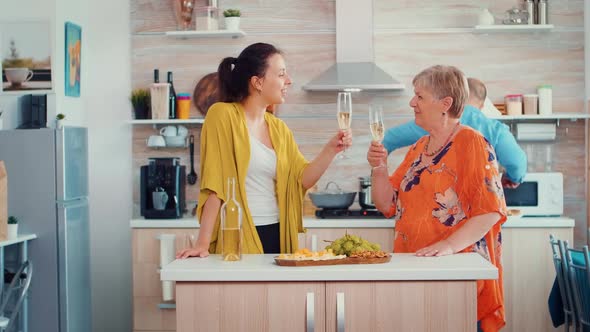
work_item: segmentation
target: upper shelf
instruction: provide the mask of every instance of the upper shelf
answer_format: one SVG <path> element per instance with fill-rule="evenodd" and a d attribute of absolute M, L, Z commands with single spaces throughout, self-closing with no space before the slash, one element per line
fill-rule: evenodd
<path fill-rule="evenodd" d="M 156 119 L 134 120 L 129 120 L 128 123 L 134 125 L 150 124 L 154 125 L 159 124 L 203 124 L 204 122 L 204 118 L 193 118 L 189 119 Z"/>
<path fill-rule="evenodd" d="M 564 119 L 568 119 L 572 120 L 581 119 L 586 119 L 590 118 L 590 114 L 584 113 L 556 113 L 548 115 L 522 115 L 512 116 L 508 115 L 494 116 L 489 117 L 500 120 L 546 120 L 557 119 L 555 120 Z"/>
<path fill-rule="evenodd" d="M 546 32 L 550 31 L 554 29 L 554 25 L 550 24 L 543 25 L 533 24 L 511 25 L 478 25 L 474 27 L 474 33 L 491 33 L 514 32 Z"/>
<path fill-rule="evenodd" d="M 237 38 L 245 36 L 244 32 L 240 30 L 210 30 L 206 31 L 168 31 L 164 33 L 166 36 L 171 37 L 187 39 L 188 38 L 220 38 L 224 37 L 229 38 Z"/>

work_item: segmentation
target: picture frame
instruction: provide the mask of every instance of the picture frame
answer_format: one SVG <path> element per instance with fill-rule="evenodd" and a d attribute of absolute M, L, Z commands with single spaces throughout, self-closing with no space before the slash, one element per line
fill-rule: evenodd
<path fill-rule="evenodd" d="M 81 83 L 81 60 L 82 38 L 82 30 L 80 26 L 71 22 L 65 22 L 65 75 L 64 79 L 65 85 L 65 95 L 72 97 L 80 97 Z"/>
<path fill-rule="evenodd" d="M 0 73 L 0 92 L 13 93 L 48 92 L 53 90 L 52 71 L 52 58 L 53 52 L 50 24 L 49 20 L 25 20 L 0 21 Z"/>

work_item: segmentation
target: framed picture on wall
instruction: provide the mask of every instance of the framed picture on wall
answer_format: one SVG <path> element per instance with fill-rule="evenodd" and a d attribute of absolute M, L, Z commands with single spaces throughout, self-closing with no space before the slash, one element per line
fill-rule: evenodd
<path fill-rule="evenodd" d="M 49 21 L 24 20 L 22 21 L 0 21 L 0 55 L 2 75 L 1 78 L 1 91 L 19 91 L 52 90 L 51 56 L 52 52 L 51 45 L 50 26 Z"/>
<path fill-rule="evenodd" d="M 70 22 L 66 22 L 65 25 L 65 96 L 80 97 L 81 48 L 81 28 L 80 26 Z"/>

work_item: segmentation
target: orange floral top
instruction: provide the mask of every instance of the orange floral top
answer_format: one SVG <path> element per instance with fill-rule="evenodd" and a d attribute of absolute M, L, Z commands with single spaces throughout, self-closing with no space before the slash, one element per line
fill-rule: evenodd
<path fill-rule="evenodd" d="M 506 219 L 506 206 L 498 170 L 495 151 L 483 136 L 473 129 L 463 127 L 455 136 L 431 161 L 423 161 L 423 152 L 429 136 L 422 137 L 408 152 L 403 162 L 389 179 L 394 189 L 394 196 L 388 217 L 396 215 L 394 249 L 395 253 L 413 252 L 447 238 L 473 217 L 484 214 L 498 212 L 502 217 L 487 233 L 484 237 L 461 252 L 478 252 L 498 268 L 499 280 L 478 280 L 478 318 L 484 331 L 497 331 L 505 325 L 504 314 L 503 285 L 501 258 L 501 225 Z"/>

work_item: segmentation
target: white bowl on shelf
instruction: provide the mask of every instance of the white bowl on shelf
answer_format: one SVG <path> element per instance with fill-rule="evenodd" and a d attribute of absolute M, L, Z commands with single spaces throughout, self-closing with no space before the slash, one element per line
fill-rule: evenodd
<path fill-rule="evenodd" d="M 165 138 L 167 148 L 168 147 L 185 147 L 186 145 L 186 136 L 167 136 L 163 138 Z"/>

